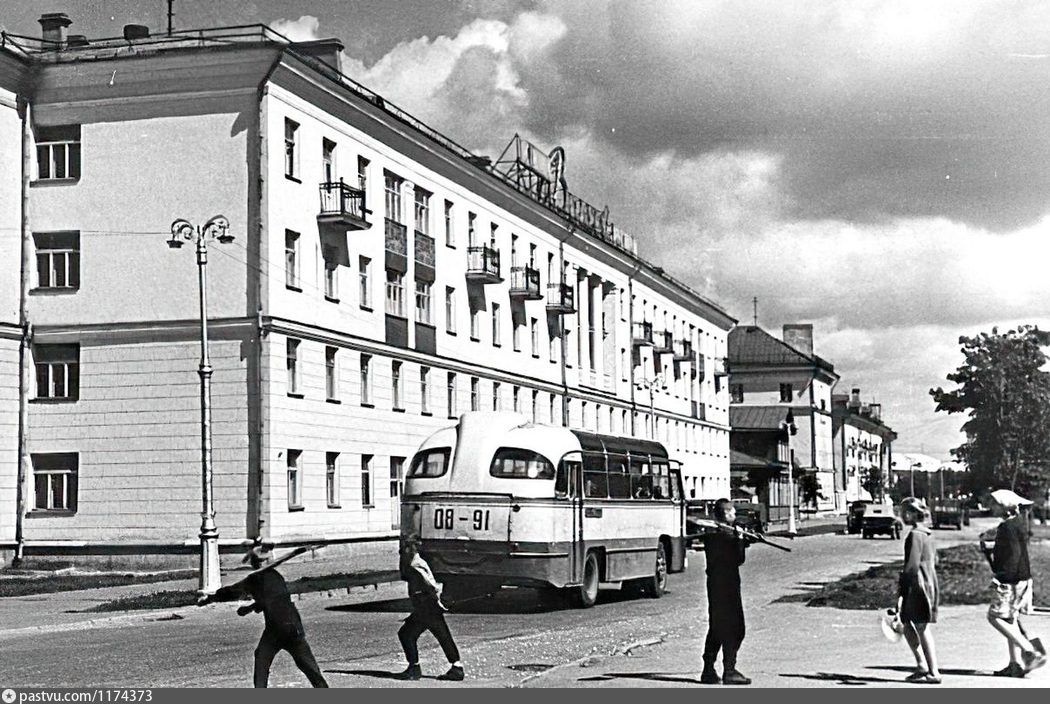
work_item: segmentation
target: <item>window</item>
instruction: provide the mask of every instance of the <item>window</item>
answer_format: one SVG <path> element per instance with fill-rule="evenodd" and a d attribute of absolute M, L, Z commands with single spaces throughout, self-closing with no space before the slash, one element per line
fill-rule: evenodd
<path fill-rule="evenodd" d="M 336 143 L 324 137 L 322 140 L 322 163 L 323 181 L 326 183 L 333 183 L 337 181 L 335 166 L 335 155 Z"/>
<path fill-rule="evenodd" d="M 323 248 L 324 268 L 324 296 L 328 301 L 338 302 L 338 255 L 335 247 L 327 245 Z"/>
<path fill-rule="evenodd" d="M 453 418 L 457 417 L 457 374 L 450 371 L 447 375 L 447 399 L 448 417 Z"/>
<path fill-rule="evenodd" d="M 404 287 L 404 276 L 402 273 L 392 269 L 386 269 L 386 314 L 393 315 L 399 317 L 405 317 Z"/>
<path fill-rule="evenodd" d="M 537 358 L 539 357 L 539 337 L 538 318 L 531 318 L 530 323 L 530 340 L 532 357 Z"/>
<path fill-rule="evenodd" d="M 54 232 L 50 233 L 34 233 L 33 237 L 36 249 L 37 267 L 37 287 L 41 289 L 78 289 L 80 281 L 79 232 Z"/>
<path fill-rule="evenodd" d="M 730 403 L 743 403 L 744 397 L 743 384 L 729 384 L 730 392 Z"/>
<path fill-rule="evenodd" d="M 370 372 L 371 356 L 362 353 L 360 360 L 360 370 L 361 404 L 367 406 L 371 406 L 371 376 Z"/>
<path fill-rule="evenodd" d="M 470 381 L 471 399 L 471 411 L 476 411 L 480 410 L 480 382 L 478 377 L 471 377 Z"/>
<path fill-rule="evenodd" d="M 497 411 L 501 410 L 501 386 L 500 382 L 493 382 L 492 393 L 493 410 Z"/>
<path fill-rule="evenodd" d="M 389 495 L 391 500 L 392 522 L 392 528 L 396 529 L 400 527 L 400 497 L 403 480 L 403 475 L 405 458 L 401 457 L 390 457 L 389 486 Z"/>
<path fill-rule="evenodd" d="M 303 507 L 301 490 L 302 486 L 302 478 L 300 468 L 301 450 L 287 450 L 287 488 L 288 506 L 289 510 L 300 509 Z"/>
<path fill-rule="evenodd" d="M 512 314 L 512 345 L 515 352 L 521 352 L 521 329 L 523 324 L 514 319 Z"/>
<path fill-rule="evenodd" d="M 471 212 L 472 213 L 468 213 L 468 246 L 472 247 L 477 245 L 476 236 L 476 214 Z"/>
<path fill-rule="evenodd" d="M 360 308 L 371 309 L 370 282 L 369 284 L 370 266 L 370 261 L 369 257 L 359 256 L 359 282 Z"/>
<path fill-rule="evenodd" d="M 453 205 L 451 201 L 445 200 L 444 203 L 445 241 L 447 246 L 454 247 L 455 245 L 454 220 Z"/>
<path fill-rule="evenodd" d="M 553 394 L 551 394 L 549 400 L 549 418 L 551 423 L 555 423 L 556 414 L 555 404 L 556 406 L 556 396 Z"/>
<path fill-rule="evenodd" d="M 500 307 L 498 303 L 493 303 L 491 311 L 492 341 L 493 346 L 500 346 L 501 342 L 500 319 Z"/>
<path fill-rule="evenodd" d="M 514 412 L 521 412 L 520 403 L 520 387 L 516 385 L 512 387 L 512 405 Z"/>
<path fill-rule="evenodd" d="M 392 361 L 391 391 L 392 397 L 392 407 L 396 410 L 403 410 L 403 406 L 402 379 L 401 375 L 402 369 L 402 363 L 398 361 Z"/>
<path fill-rule="evenodd" d="M 289 338 L 286 342 L 287 389 L 288 395 L 299 395 L 299 351 L 300 341 Z"/>
<path fill-rule="evenodd" d="M 368 180 L 368 168 L 370 163 L 369 160 L 363 157 L 359 156 L 357 162 L 358 185 L 361 190 L 367 190 Z"/>
<path fill-rule="evenodd" d="M 419 477 L 434 478 L 442 476 L 447 472 L 451 448 L 445 447 L 443 448 L 435 448 L 421 451 L 414 456 L 408 472 L 408 477 Z"/>
<path fill-rule="evenodd" d="M 33 512 L 74 513 L 77 509 L 78 481 L 78 453 L 35 453 L 31 455 L 34 489 Z"/>
<path fill-rule="evenodd" d="M 298 263 L 299 241 L 299 233 L 286 229 L 285 238 L 286 287 L 295 290 L 301 290 L 299 284 L 299 267 Z"/>
<path fill-rule="evenodd" d="M 539 390 L 532 390 L 531 395 L 531 416 L 533 424 L 538 422 L 538 400 Z"/>
<path fill-rule="evenodd" d="M 402 215 L 401 198 L 401 191 L 403 180 L 395 175 L 385 171 L 385 195 L 386 217 L 392 221 L 400 223 Z"/>
<path fill-rule="evenodd" d="M 81 125 L 68 125 L 64 126 L 36 127 L 37 179 L 44 180 L 80 179 L 81 171 Z"/>
<path fill-rule="evenodd" d="M 339 452 L 326 452 L 326 488 L 327 506 L 330 508 L 340 508 L 338 462 Z"/>
<path fill-rule="evenodd" d="M 430 389 L 429 380 L 430 368 L 425 366 L 420 366 L 420 385 L 421 407 L 421 413 L 425 415 L 431 415 L 430 402 Z"/>
<path fill-rule="evenodd" d="M 445 304 L 446 332 L 453 334 L 456 332 L 455 288 L 450 287 L 446 287 L 445 292 Z"/>
<path fill-rule="evenodd" d="M 476 308 L 471 310 L 471 322 L 470 337 L 472 341 L 480 341 L 480 331 L 481 319 L 480 321 L 481 310 Z"/>
<path fill-rule="evenodd" d="M 361 499 L 362 507 L 367 508 L 374 507 L 373 493 L 371 479 L 371 470 L 374 455 L 369 454 L 364 454 L 361 458 Z"/>
<path fill-rule="evenodd" d="M 326 368 L 325 372 L 326 392 L 326 398 L 330 401 L 338 400 L 338 393 L 337 364 L 336 360 L 337 348 L 328 346 L 325 352 Z"/>
<path fill-rule="evenodd" d="M 490 465 L 490 475 L 494 477 L 505 478 L 538 479 L 553 479 L 555 475 L 555 469 L 550 460 L 534 451 L 516 448 L 501 447 L 495 453 Z"/>
<path fill-rule="evenodd" d="M 431 283 L 420 280 L 415 280 L 415 287 L 416 322 L 428 325 L 432 325 L 431 300 Z"/>
<path fill-rule="evenodd" d="M 780 402 L 785 403 L 790 403 L 793 399 L 793 390 L 791 384 L 782 383 L 779 385 L 780 393 Z"/>
<path fill-rule="evenodd" d="M 429 235 L 430 214 L 429 209 L 429 202 L 431 195 L 429 192 L 417 187 L 414 196 L 414 218 L 415 230 L 423 234 Z"/>
<path fill-rule="evenodd" d="M 79 398 L 79 344 L 56 344 L 54 345 L 33 345 L 33 353 L 37 382 L 36 399 L 75 401 Z"/>
<path fill-rule="evenodd" d="M 287 118 L 285 120 L 285 174 L 287 178 L 298 179 L 299 164 L 298 147 L 298 134 L 299 124 Z"/>

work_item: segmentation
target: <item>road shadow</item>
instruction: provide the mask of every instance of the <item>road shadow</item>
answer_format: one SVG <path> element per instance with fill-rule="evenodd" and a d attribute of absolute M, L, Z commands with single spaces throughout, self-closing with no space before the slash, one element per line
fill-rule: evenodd
<path fill-rule="evenodd" d="M 562 594 L 552 594 L 544 590 L 521 588 L 509 588 L 490 594 L 465 599 L 447 604 L 451 613 L 484 615 L 515 614 L 538 614 L 577 610 Z M 326 611 L 353 613 L 409 613 L 412 609 L 410 600 L 406 597 L 361 603 L 339 605 L 327 607 Z M 639 599 L 620 590 L 601 590 L 595 608 Z"/>
<path fill-rule="evenodd" d="M 631 672 L 627 673 L 607 673 L 586 677 L 578 678 L 578 682 L 587 682 L 608 681 L 618 679 L 630 679 L 650 681 L 658 681 L 693 684 L 700 684 L 699 676 L 679 673 L 656 673 Z"/>
<path fill-rule="evenodd" d="M 815 673 L 779 673 L 781 677 L 814 681 L 835 682 L 842 685 L 855 686 L 865 686 L 872 684 L 898 683 L 903 681 L 903 678 L 893 679 L 882 677 L 868 676 L 845 673 L 819 672 Z"/>
<path fill-rule="evenodd" d="M 956 676 L 977 676 L 996 677 L 992 671 L 961 668 L 940 668 L 941 675 Z M 883 670 L 899 672 L 910 674 L 916 669 L 912 666 L 888 665 L 872 665 L 865 668 L 871 670 Z"/>
<path fill-rule="evenodd" d="M 380 670 L 360 669 L 353 669 L 349 670 L 339 669 L 325 669 L 324 673 L 355 675 L 395 681 L 411 681 L 409 680 L 403 680 L 400 675 L 400 671 L 394 672 Z M 437 681 L 439 677 L 424 675 L 419 679 L 424 680 L 432 680 Z"/>

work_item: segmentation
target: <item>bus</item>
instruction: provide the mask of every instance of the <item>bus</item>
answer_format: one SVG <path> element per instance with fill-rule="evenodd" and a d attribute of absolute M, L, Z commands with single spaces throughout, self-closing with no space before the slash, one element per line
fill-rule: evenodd
<path fill-rule="evenodd" d="M 487 594 L 505 585 L 555 589 L 567 594 L 580 608 L 594 605 L 600 586 L 621 586 L 657 599 L 666 591 L 667 574 L 686 569 L 685 508 L 680 469 L 660 443 L 532 423 L 519 413 L 471 412 L 462 415 L 455 426 L 440 430 L 424 441 L 408 467 L 402 499 L 402 538 L 413 533 L 422 540 L 421 550 L 451 600 L 470 594 Z"/>

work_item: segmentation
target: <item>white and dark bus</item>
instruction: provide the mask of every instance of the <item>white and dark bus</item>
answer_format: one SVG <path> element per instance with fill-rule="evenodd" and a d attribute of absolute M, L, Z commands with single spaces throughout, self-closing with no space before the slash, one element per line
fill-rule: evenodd
<path fill-rule="evenodd" d="M 505 585 L 566 589 L 580 607 L 594 605 L 600 584 L 617 584 L 657 598 L 664 592 L 668 573 L 686 569 L 685 512 L 680 471 L 660 443 L 530 423 L 520 413 L 474 412 L 462 415 L 456 426 L 438 431 L 423 443 L 410 464 L 402 499 L 402 536 L 415 532 L 422 540 L 421 550 L 446 590 L 457 594 L 487 592 Z"/>

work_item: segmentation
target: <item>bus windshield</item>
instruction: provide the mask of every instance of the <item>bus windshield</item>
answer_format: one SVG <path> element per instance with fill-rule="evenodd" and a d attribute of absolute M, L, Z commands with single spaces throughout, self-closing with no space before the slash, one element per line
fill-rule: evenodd
<path fill-rule="evenodd" d="M 533 451 L 519 448 L 503 447 L 497 450 L 490 465 L 490 476 L 504 478 L 547 479 L 554 479 L 555 471 L 553 464 L 545 456 Z"/>

